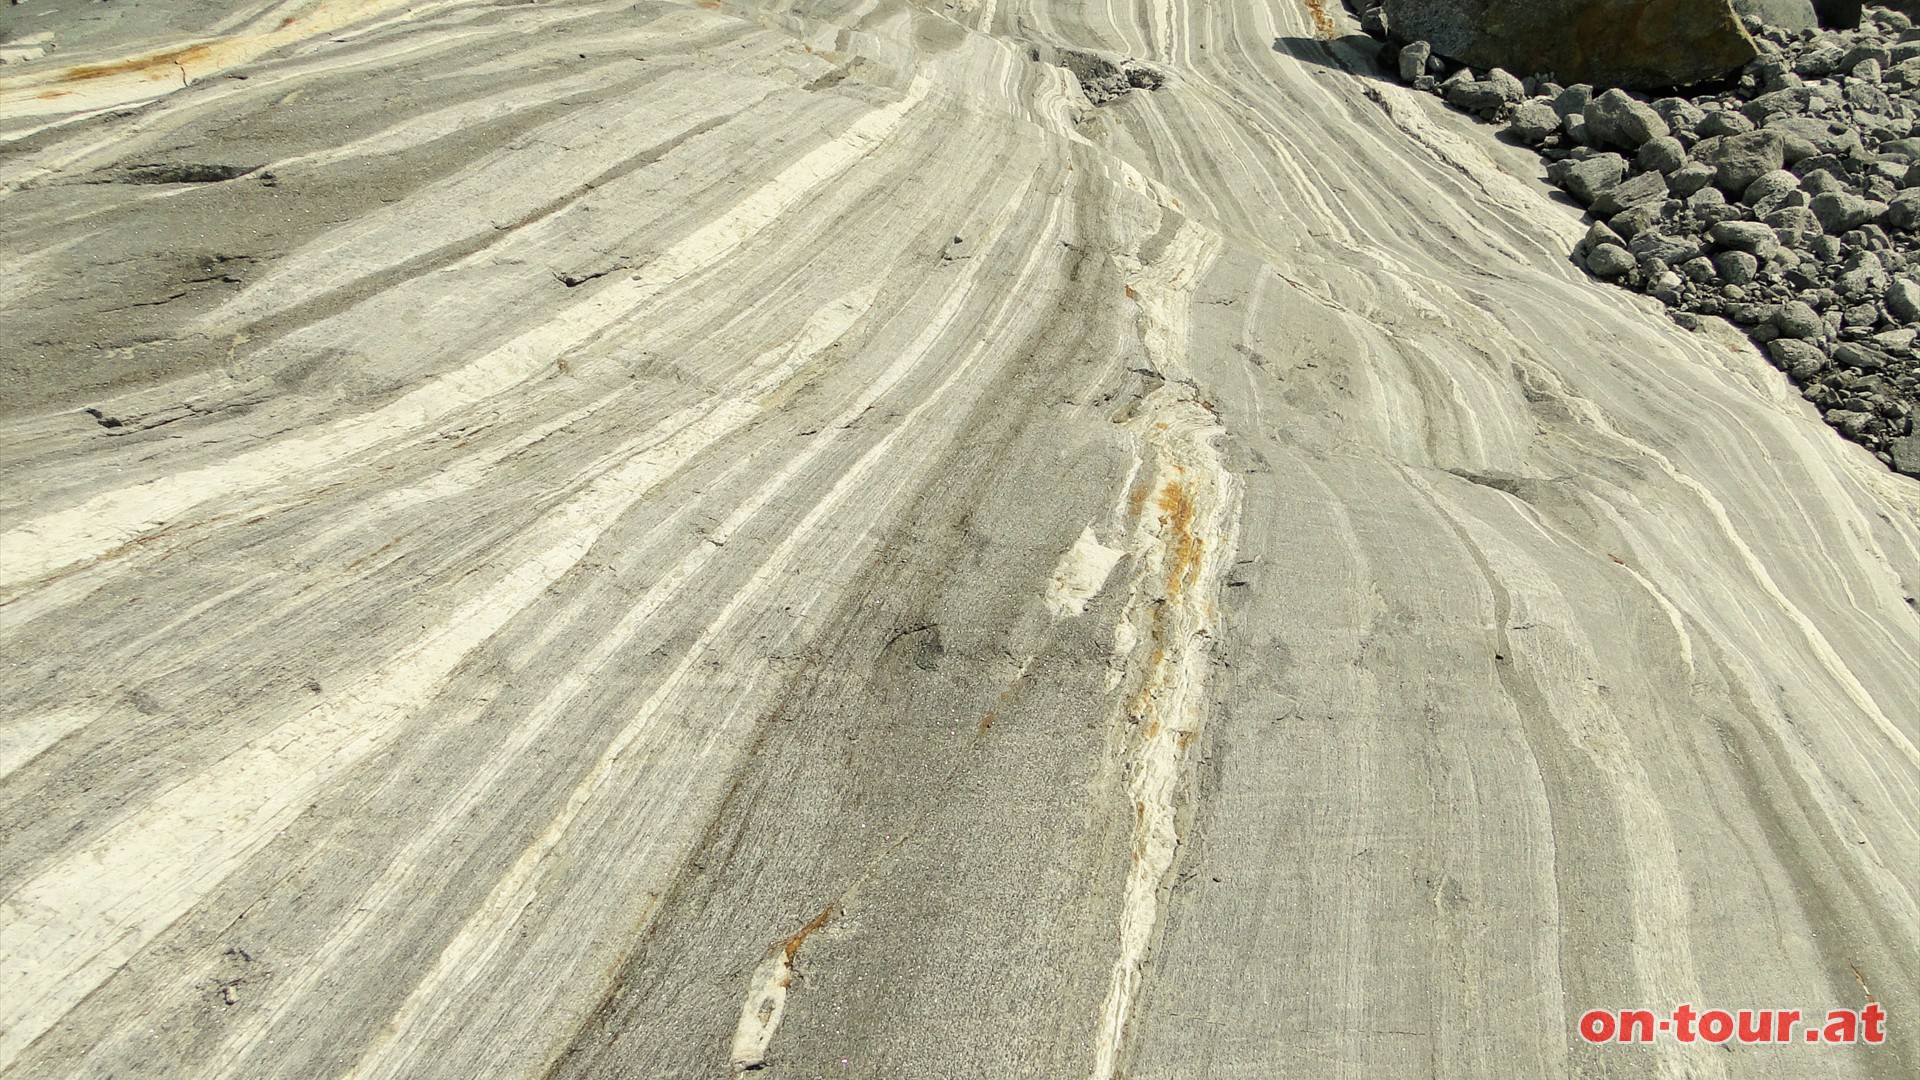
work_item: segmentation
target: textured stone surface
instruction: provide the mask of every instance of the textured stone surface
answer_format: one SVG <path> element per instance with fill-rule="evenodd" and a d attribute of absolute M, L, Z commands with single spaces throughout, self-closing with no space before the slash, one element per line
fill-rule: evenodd
<path fill-rule="evenodd" d="M 1564 82 L 1589 82 L 1598 86 L 1665 87 L 1720 77 L 1753 59 L 1757 52 L 1727 0 L 1386 0 L 1393 31 L 1406 40 L 1429 40 L 1435 52 L 1479 68 L 1498 66 L 1522 72 L 1551 72 Z"/>
<path fill-rule="evenodd" d="M 1631 98 L 1622 90 L 1615 88 L 1598 95 L 1588 106 L 1585 113 L 1590 130 L 1598 141 L 1636 152 L 1648 142 L 1669 136 L 1670 130 L 1664 119 L 1648 104 Z"/>
<path fill-rule="evenodd" d="M 1714 318 L 1682 331 L 1645 295 L 1598 285 L 1566 255 L 1592 228 L 1523 151 L 1431 97 L 1339 69 L 1371 60 L 1290 3 L 696 4 L 596 0 L 248 3 L 189 28 L 221 46 L 140 70 L 169 40 L 95 43 L 0 79 L 0 529 L 0 1067 L 8 1080 L 1018 1080 L 1577 1079 L 1887 1080 L 1920 1074 L 1920 814 L 1920 486 L 1837 436 L 1770 362 Z M 1894 1018 L 1886 1047 L 1589 1046 L 1577 1034 L 1586 1008 L 1859 1006 L 1869 992 Z M 1096 109 L 1067 70 L 1034 58 L 1037 36 L 1169 73 Z M 194 6 L 33 0 L 12 10 L 91 20 Z M 1680 209 L 1633 244 L 1692 262 L 1700 224 Z M 1859 371 L 1812 388 L 1870 433 Z M 1754 326 L 1772 298 L 1752 285 L 1730 312 Z M 196 182 L 136 183 L 149 165 Z"/>
<path fill-rule="evenodd" d="M 1733 0 L 1733 5 L 1737 13 L 1757 19 L 1768 25 L 1791 31 L 1811 29 L 1819 25 L 1812 0 Z"/>

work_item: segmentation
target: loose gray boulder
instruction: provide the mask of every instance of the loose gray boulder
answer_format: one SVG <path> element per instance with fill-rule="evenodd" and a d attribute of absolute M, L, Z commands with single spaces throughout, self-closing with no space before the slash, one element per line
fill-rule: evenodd
<path fill-rule="evenodd" d="M 1842 295 L 1855 302 L 1867 301 L 1882 296 L 1890 283 L 1883 264 L 1873 251 L 1859 251 L 1850 257 L 1836 281 L 1836 287 Z"/>
<path fill-rule="evenodd" d="M 1709 239 L 1715 244 L 1723 248 L 1763 254 L 1777 246 L 1778 241 L 1774 230 L 1766 224 L 1746 221 L 1726 221 L 1714 225 L 1708 232 Z"/>
<path fill-rule="evenodd" d="M 1576 248 L 1583 257 L 1599 246 L 1610 245 L 1625 247 L 1626 241 L 1615 232 L 1605 222 L 1595 221 Z"/>
<path fill-rule="evenodd" d="M 1883 159 L 1890 157 L 1901 159 L 1911 163 L 1920 161 L 1920 138 L 1904 138 L 1881 141 L 1879 151 Z M 1920 46 L 1920 40 L 1911 44 Z"/>
<path fill-rule="evenodd" d="M 1811 209 L 1828 235 L 1839 235 L 1875 220 L 1887 210 L 1888 206 L 1844 191 L 1820 193 L 1812 198 Z"/>
<path fill-rule="evenodd" d="M 1674 134 L 1689 136 L 1689 142 L 1699 124 L 1706 119 L 1706 111 L 1683 97 L 1665 97 L 1651 101 L 1651 107 L 1662 117 Z"/>
<path fill-rule="evenodd" d="M 1683 276 L 1697 284 L 1703 284 L 1714 280 L 1718 272 L 1712 260 L 1705 257 L 1696 257 L 1681 264 L 1676 268 Z"/>
<path fill-rule="evenodd" d="M 1530 146 L 1537 145 L 1560 129 L 1561 118 L 1548 101 L 1537 99 L 1523 103 L 1516 107 L 1505 133 L 1514 140 Z"/>
<path fill-rule="evenodd" d="M 1604 244 L 1595 247 L 1588 254 L 1586 260 L 1587 269 L 1596 277 L 1609 280 L 1623 276 L 1636 268 L 1638 262 L 1628 250 L 1612 244 Z"/>
<path fill-rule="evenodd" d="M 1553 72 L 1561 78 L 1609 86 L 1653 88 L 1679 86 L 1721 77 L 1754 60 L 1759 51 L 1726 0 L 1386 0 L 1385 12 L 1395 34 L 1405 40 L 1429 40 L 1435 52 L 1479 69 L 1499 67 L 1512 71 Z"/>
<path fill-rule="evenodd" d="M 1909 230 L 1920 227 L 1920 190 L 1907 190 L 1894 195 L 1888 202 L 1887 210 L 1883 216 L 1884 223 L 1890 227 Z"/>
<path fill-rule="evenodd" d="M 1746 188 L 1739 201 L 1750 206 L 1777 200 L 1791 192 L 1799 190 L 1801 180 L 1794 174 L 1783 169 L 1762 175 Z"/>
<path fill-rule="evenodd" d="M 1658 228 L 1663 218 L 1663 204 L 1657 200 L 1624 209 L 1608 218 L 1608 223 L 1630 243 L 1644 231 Z"/>
<path fill-rule="evenodd" d="M 1598 142 L 1636 151 L 1650 141 L 1669 136 L 1670 129 L 1666 122 L 1651 106 L 1635 100 L 1619 89 L 1611 89 L 1591 101 L 1585 112 L 1590 133 Z"/>
<path fill-rule="evenodd" d="M 1793 66 L 1794 73 L 1808 79 L 1824 78 L 1834 74 L 1845 55 L 1845 49 L 1833 41 L 1827 39 L 1801 55 Z"/>
<path fill-rule="evenodd" d="M 1584 204 L 1590 204 L 1601 194 L 1620 182 L 1627 170 L 1627 161 L 1619 155 L 1609 153 L 1594 155 L 1583 160 L 1565 163 L 1555 178 L 1567 191 Z"/>
<path fill-rule="evenodd" d="M 1498 91 L 1507 102 L 1514 103 L 1524 100 L 1528 95 L 1523 81 L 1503 69 L 1496 67 L 1487 72 L 1484 81 Z"/>
<path fill-rule="evenodd" d="M 1803 85 L 1785 88 L 1761 95 L 1741 107 L 1741 111 L 1745 117 L 1757 125 L 1764 125 L 1776 118 L 1799 116 L 1806 114 L 1811 106 L 1814 95 L 1812 88 Z"/>
<path fill-rule="evenodd" d="M 1415 41 L 1402 48 L 1398 59 L 1400 75 L 1403 81 L 1410 83 L 1416 78 L 1425 73 L 1427 64 L 1432 54 L 1431 45 L 1425 41 Z"/>
<path fill-rule="evenodd" d="M 1592 85 L 1576 84 L 1564 88 L 1553 98 L 1553 105 L 1557 113 L 1563 118 L 1578 114 L 1583 114 L 1595 95 Z"/>
<path fill-rule="evenodd" d="M 1888 314 L 1901 323 L 1906 324 L 1920 322 L 1920 284 L 1908 278 L 1898 278 L 1890 284 L 1884 296 L 1884 301 Z"/>
<path fill-rule="evenodd" d="M 1768 352 L 1778 367 L 1789 372 L 1796 380 L 1805 381 L 1816 375 L 1827 366 L 1827 358 L 1818 347 L 1798 339 L 1782 337 L 1769 342 L 1766 347 Z"/>
<path fill-rule="evenodd" d="M 1470 112 L 1491 114 L 1509 102 L 1503 87 L 1492 82 L 1482 80 L 1469 82 L 1464 81 L 1451 83 L 1445 90 L 1445 100 L 1451 105 Z"/>
<path fill-rule="evenodd" d="M 1783 153 L 1787 163 L 1795 163 L 1818 154 L 1846 156 L 1861 150 L 1861 140 L 1858 132 L 1846 126 L 1817 117 L 1807 116 L 1783 116 L 1771 119 L 1765 124 L 1766 129 L 1778 133 L 1783 140 Z"/>
<path fill-rule="evenodd" d="M 1686 150 L 1679 140 L 1671 136 L 1653 139 L 1641 146 L 1636 157 L 1636 165 L 1641 169 L 1654 171 L 1664 174 L 1670 174 L 1684 167 L 1688 161 Z"/>
<path fill-rule="evenodd" d="M 1807 250 L 1814 240 L 1824 234 L 1824 229 L 1817 218 L 1810 209 L 1803 207 L 1785 207 L 1767 214 L 1763 219 L 1763 223 L 1771 227 L 1782 245 L 1795 250 Z"/>
<path fill-rule="evenodd" d="M 1817 339 L 1825 336 L 1828 328 L 1817 312 L 1805 303 L 1797 300 L 1782 304 L 1774 313 L 1771 321 L 1782 337 L 1801 339 Z"/>
<path fill-rule="evenodd" d="M 1757 178 L 1784 167 L 1783 142 L 1778 133 L 1761 130 L 1742 134 L 1703 140 L 1693 148 L 1693 158 L 1715 169 L 1714 185 L 1730 196 L 1739 197 Z"/>
<path fill-rule="evenodd" d="M 1739 112 L 1728 109 L 1708 111 L 1705 118 L 1696 127 L 1696 134 L 1701 138 L 1719 137 L 1746 133 L 1753 130 L 1755 125 Z"/>
<path fill-rule="evenodd" d="M 1834 346 L 1833 359 L 1837 365 L 1870 374 L 1885 371 L 1891 361 L 1886 354 L 1870 346 L 1855 342 L 1843 342 Z"/>
<path fill-rule="evenodd" d="M 1683 234 L 1670 235 L 1658 228 L 1650 227 L 1640 231 L 1629 241 L 1628 250 L 1639 260 L 1656 259 L 1668 265 L 1678 265 L 1700 256 L 1703 252 L 1698 238 Z"/>
<path fill-rule="evenodd" d="M 1631 208 L 1664 202 L 1669 190 L 1663 175 L 1657 172 L 1644 172 L 1616 184 L 1601 193 L 1593 202 L 1591 208 L 1594 215 L 1609 218 Z"/>
<path fill-rule="evenodd" d="M 1688 162 L 1669 176 L 1669 188 L 1676 197 L 1685 198 L 1710 187 L 1717 171 L 1711 166 L 1698 162 Z"/>
<path fill-rule="evenodd" d="M 1920 434 L 1891 440 L 1888 445 L 1888 451 L 1892 461 L 1892 467 L 1897 471 L 1909 476 L 1920 477 Z"/>
<path fill-rule="evenodd" d="M 1712 263 L 1720 280 L 1727 284 L 1736 285 L 1747 285 L 1756 279 L 1759 269 L 1759 261 L 1752 253 L 1738 250 L 1722 251 L 1713 257 Z"/>

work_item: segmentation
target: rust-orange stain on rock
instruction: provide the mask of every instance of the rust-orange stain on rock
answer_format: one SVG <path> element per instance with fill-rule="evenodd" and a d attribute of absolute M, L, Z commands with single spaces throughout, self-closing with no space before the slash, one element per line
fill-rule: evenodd
<path fill-rule="evenodd" d="M 1147 499 L 1152 493 L 1152 484 L 1150 480 L 1141 479 L 1132 486 L 1127 495 L 1127 503 L 1128 513 L 1130 517 L 1137 519 L 1143 511 Z"/>
<path fill-rule="evenodd" d="M 1325 0 L 1304 0 L 1314 24 L 1317 34 L 1323 38 L 1330 39 L 1335 36 L 1338 26 L 1325 9 Z"/>
<path fill-rule="evenodd" d="M 787 939 L 782 945 L 785 960 L 790 964 L 798 951 L 810 935 L 825 926 L 832 914 L 832 905 L 829 905 L 799 931 Z"/>
<path fill-rule="evenodd" d="M 1203 544 L 1193 531 L 1195 508 L 1192 497 L 1183 483 L 1177 480 L 1166 485 L 1156 501 L 1165 515 L 1161 520 L 1171 531 L 1173 556 L 1165 586 L 1165 594 L 1169 600 L 1175 600 L 1182 594 L 1188 578 L 1201 560 Z"/>
<path fill-rule="evenodd" d="M 179 69 L 193 63 L 208 59 L 212 53 L 208 46 L 199 45 L 148 56 L 131 58 L 110 63 L 77 66 L 59 74 L 58 81 L 69 83 L 87 81 L 116 75 L 145 72 L 156 78 L 177 76 Z"/>

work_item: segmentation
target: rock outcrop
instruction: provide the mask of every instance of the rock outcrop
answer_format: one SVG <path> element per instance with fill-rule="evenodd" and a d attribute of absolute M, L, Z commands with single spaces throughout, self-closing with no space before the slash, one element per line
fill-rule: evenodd
<path fill-rule="evenodd" d="M 1385 59 L 1419 73 L 1408 81 L 1484 118 L 1504 121 L 1508 139 L 1537 149 L 1549 161 L 1548 176 L 1596 219 L 1575 253 L 1594 277 L 1653 295 L 1689 328 L 1714 315 L 1743 328 L 1843 436 L 1865 446 L 1890 467 L 1914 474 L 1912 448 L 1893 453 L 1900 440 L 1913 438 L 1920 405 L 1920 98 L 1920 31 L 1907 16 L 1877 5 L 1854 31 L 1797 29 L 1754 21 L 1759 56 L 1727 87 L 1690 98 L 1667 96 L 1647 102 L 1616 88 L 1598 94 L 1588 85 L 1561 87 L 1539 76 L 1519 80 L 1528 94 L 1514 104 L 1496 90 L 1516 80 L 1506 71 L 1453 70 L 1438 82 L 1424 58 L 1437 51 L 1424 42 L 1388 47 Z"/>
<path fill-rule="evenodd" d="M 33 0 L 0 9 L 61 48 L 0 72 L 0 1066 L 4 1080 L 709 1080 L 1583 1078 L 1854 1080 L 1920 1077 L 1920 487 L 1833 435 L 1767 362 L 1717 318 L 1684 331 L 1638 293 L 1655 264 L 1738 282 L 1784 362 L 1827 380 L 1836 424 L 1873 436 L 1869 380 L 1896 385 L 1912 345 L 1829 321 L 1884 291 L 1889 314 L 1920 320 L 1920 267 L 1821 228 L 1811 200 L 1844 187 L 1920 221 L 1920 191 L 1839 156 L 1729 199 L 1690 148 L 1755 127 L 1738 108 L 1610 96 L 1482 69 L 1456 95 L 1517 116 L 1621 220 L 1583 223 L 1518 149 L 1370 68 L 1332 0 L 1161 4 L 521 0 Z M 1885 1045 L 1841 1045 L 1747 1046 L 1700 1037 L 1711 1007 L 1883 1008 Z M 1841 247 L 1826 300 L 1787 307 L 1779 214 Z M 1588 1044 L 1582 1019 L 1701 1002 L 1692 1042 Z M 1585 233 L 1623 288 L 1595 285 L 1564 254 Z M 1632 149 L 1567 142 L 1592 107 Z M 1903 429 L 1886 453 L 1920 472 L 1920 438 Z"/>
<path fill-rule="evenodd" d="M 1757 20 L 1761 24 L 1795 32 L 1817 28 L 1819 24 L 1818 14 L 1812 0 L 1733 0 L 1733 7 L 1743 19 Z"/>
<path fill-rule="evenodd" d="M 1673 87 L 1719 78 L 1753 60 L 1757 51 L 1728 0 L 1387 0 L 1385 8 L 1392 33 L 1403 40 L 1428 40 L 1436 53 L 1476 68 L 1499 67 L 1514 71 L 1551 72 L 1563 81 L 1635 88 Z"/>

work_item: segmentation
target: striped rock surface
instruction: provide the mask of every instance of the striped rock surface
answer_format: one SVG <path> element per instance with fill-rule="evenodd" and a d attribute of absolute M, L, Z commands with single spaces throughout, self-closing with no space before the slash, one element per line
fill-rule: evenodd
<path fill-rule="evenodd" d="M 1920 1067 L 1920 488 L 1837 438 L 1743 339 L 1681 333 L 1642 300 L 1591 284 L 1564 256 L 1581 230 L 1530 162 L 1423 96 L 1367 77 L 1320 5 L 981 0 L 746 3 L 297 0 L 202 10 L 198 23 L 93 32 L 0 78 L 0 390 L 0 1074 L 14 1078 L 931 1077 L 1903 1077 Z M 1872 997 L 1896 1019 L 1886 1047 L 1585 1046 L 1574 1024 L 1589 1007 L 1857 1007 Z M 1147 62 L 1167 83 L 1089 108 L 1060 50 Z M 79 18 L 99 6 L 34 0 L 16 20 Z"/>

